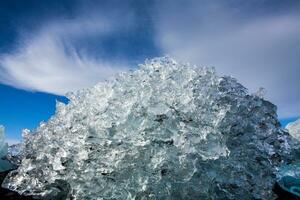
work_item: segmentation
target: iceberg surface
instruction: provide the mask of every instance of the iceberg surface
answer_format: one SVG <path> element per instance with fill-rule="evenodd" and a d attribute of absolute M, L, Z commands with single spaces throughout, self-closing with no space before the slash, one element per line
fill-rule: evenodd
<path fill-rule="evenodd" d="M 118 75 L 114 81 L 100 83 L 91 88 L 67 95 L 71 101 L 66 105 L 58 101 L 55 115 L 46 123 L 42 123 L 33 133 L 25 132 L 20 154 L 20 166 L 6 177 L 3 186 L 23 194 L 47 199 L 113 199 L 124 200 L 134 199 L 138 200 L 159 199 L 241 199 L 275 199 L 271 189 L 276 179 L 277 168 L 295 158 L 294 142 L 289 134 L 280 128 L 276 113 L 276 106 L 257 95 L 250 95 L 244 87 L 231 77 L 219 77 L 212 68 L 205 68 L 179 63 L 168 57 L 149 60 L 134 71 Z"/>

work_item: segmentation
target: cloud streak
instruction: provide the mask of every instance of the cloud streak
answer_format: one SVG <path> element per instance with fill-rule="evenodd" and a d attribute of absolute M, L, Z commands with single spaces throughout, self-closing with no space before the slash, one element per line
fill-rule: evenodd
<path fill-rule="evenodd" d="M 130 27 L 130 17 L 126 16 L 122 19 L 122 25 L 113 20 L 109 20 L 100 16 L 94 16 L 89 18 L 79 18 L 71 20 L 63 20 L 56 22 L 48 23 L 31 37 L 25 38 L 19 42 L 19 46 L 17 50 L 11 54 L 5 54 L 0 56 L 0 83 L 7 84 L 19 88 L 35 91 L 40 91 L 62 95 L 69 91 L 73 91 L 93 85 L 101 80 L 107 79 L 119 71 L 127 70 L 127 66 L 125 61 L 109 61 L 102 59 L 93 57 L 82 50 L 78 50 L 74 45 L 74 41 L 84 38 L 95 36 L 99 37 L 119 31 L 124 26 Z"/>
<path fill-rule="evenodd" d="M 299 77 L 300 71 L 300 59 L 299 55 L 300 49 L 300 15 L 296 12 L 290 10 L 274 13 L 254 13 L 258 10 L 251 7 L 244 8 L 240 5 L 230 5 L 220 1 L 189 1 L 185 4 L 179 3 L 176 4 L 168 2 L 159 5 L 158 12 L 155 25 L 157 33 L 156 40 L 164 52 L 180 60 L 207 66 L 215 66 L 221 74 L 231 75 L 235 77 L 253 92 L 261 86 L 265 87 L 268 91 L 267 98 L 278 105 L 280 117 L 296 116 L 300 114 L 300 94 L 299 89 L 300 81 Z"/>

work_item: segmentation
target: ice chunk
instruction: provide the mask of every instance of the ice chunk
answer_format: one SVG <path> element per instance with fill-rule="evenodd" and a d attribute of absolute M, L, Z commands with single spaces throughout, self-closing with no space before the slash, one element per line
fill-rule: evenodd
<path fill-rule="evenodd" d="M 18 166 L 20 164 L 21 160 L 21 154 L 20 156 L 21 152 L 22 145 L 21 143 L 17 143 L 17 144 L 10 145 L 8 148 L 8 153 L 7 151 L 6 159 L 14 166 Z"/>
<path fill-rule="evenodd" d="M 1 156 L 6 155 L 7 151 L 7 147 L 8 147 L 7 143 L 5 143 L 5 137 L 4 128 L 1 124 L 0 127 L 0 156 L 3 157 Z"/>
<path fill-rule="evenodd" d="M 280 187 L 276 190 L 281 191 L 279 189 L 283 190 L 289 193 L 295 198 L 288 198 L 291 199 L 296 199 L 300 198 L 300 163 L 292 163 L 288 165 L 286 165 L 280 168 L 278 173 L 277 174 L 277 185 Z M 276 185 L 275 184 L 275 189 L 276 189 Z"/>
<path fill-rule="evenodd" d="M 296 197 L 293 198 L 299 198 L 300 196 L 300 164 L 299 160 L 296 160 L 296 162 L 290 162 L 280 167 L 277 174 L 276 173 L 277 178 L 277 182 L 281 189 L 282 189 L 290 193 Z M 286 128 L 292 137 L 293 137 L 298 141 L 300 141 L 300 119 L 296 121 L 289 123 L 286 127 Z"/>
<path fill-rule="evenodd" d="M 257 95 L 250 95 L 244 87 L 231 77 L 219 77 L 213 68 L 205 68 L 179 63 L 168 57 L 149 60 L 136 71 L 120 74 L 114 81 L 100 83 L 91 88 L 68 94 L 70 101 L 67 105 L 58 102 L 56 113 L 48 122 L 42 123 L 32 134 L 28 134 L 23 142 L 20 155 L 21 163 L 18 169 L 10 173 L 2 185 L 23 194 L 52 199 L 62 196 L 67 199 L 122 199 L 232 199 L 273 199 L 272 186 L 275 181 L 278 167 L 286 162 L 295 160 L 294 151 L 294 143 L 289 134 L 280 128 L 276 113 L 276 106 Z"/>
<path fill-rule="evenodd" d="M 7 154 L 8 149 L 8 145 L 5 141 L 4 127 L 1 124 L 0 126 L 0 172 L 5 171 L 11 168 L 12 166 L 5 158 Z"/>
<path fill-rule="evenodd" d="M 290 122 L 292 123 L 287 124 L 286 128 L 290 134 L 291 135 L 296 139 L 300 141 L 300 119 L 299 119 L 294 122 Z"/>

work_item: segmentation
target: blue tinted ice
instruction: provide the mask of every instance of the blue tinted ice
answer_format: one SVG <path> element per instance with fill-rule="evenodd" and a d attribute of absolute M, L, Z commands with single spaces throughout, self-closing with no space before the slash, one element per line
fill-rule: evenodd
<path fill-rule="evenodd" d="M 5 141 L 5 137 L 4 128 L 1 124 L 0 127 L 0 172 L 3 171 L 10 169 L 12 166 L 6 159 L 6 157 L 8 149 L 8 145 Z"/>

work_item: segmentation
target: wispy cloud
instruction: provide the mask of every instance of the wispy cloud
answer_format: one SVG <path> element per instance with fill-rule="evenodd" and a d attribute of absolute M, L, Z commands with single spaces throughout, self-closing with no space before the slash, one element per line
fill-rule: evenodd
<path fill-rule="evenodd" d="M 107 79 L 117 72 L 122 71 L 127 69 L 125 61 L 117 60 L 108 61 L 97 57 L 93 57 L 85 52 L 77 49 L 74 45 L 74 41 L 79 39 L 91 37 L 96 35 L 98 38 L 119 31 L 125 26 L 130 28 L 130 17 L 124 16 L 120 22 L 97 15 L 87 18 L 78 18 L 70 20 L 61 20 L 45 24 L 37 33 L 30 33 L 31 37 L 23 38 L 19 43 L 18 49 L 12 53 L 0 56 L 0 82 L 6 84 L 19 88 L 36 91 L 40 91 L 62 95 L 69 91 L 73 91 L 82 88 L 90 86 L 101 80 Z"/>
<path fill-rule="evenodd" d="M 299 77 L 300 71 L 300 15 L 291 9 L 281 8 L 277 9 L 277 12 L 268 12 L 264 10 L 257 11 L 262 8 L 257 5 L 251 7 L 251 3 L 242 3 L 234 5 L 220 1 L 188 1 L 188 3 L 177 3 L 165 1 L 158 4 L 158 12 L 155 25 L 157 33 L 156 40 L 164 52 L 178 59 L 202 65 L 215 66 L 220 73 L 234 76 L 252 91 L 257 90 L 261 85 L 267 89 L 267 98 L 278 105 L 280 117 L 295 116 L 300 115 L 300 94 L 299 89 L 300 81 Z"/>
<path fill-rule="evenodd" d="M 90 86 L 101 80 L 108 78 L 117 72 L 128 69 L 127 60 L 97 56 L 78 48 L 76 42 L 95 37 L 101 39 L 110 36 L 113 41 L 115 37 L 119 37 L 119 41 L 130 34 L 121 31 L 137 28 L 130 32 L 133 38 L 129 46 L 138 45 L 136 53 L 142 53 L 141 49 L 154 46 L 158 54 L 168 54 L 179 60 L 207 66 L 215 66 L 221 74 L 231 75 L 235 77 L 253 92 L 262 86 L 267 89 L 267 98 L 278 105 L 280 117 L 292 117 L 300 114 L 300 94 L 299 89 L 300 81 L 298 77 L 300 73 L 300 15 L 298 11 L 300 7 L 300 2 L 291 0 L 287 2 L 277 1 L 271 3 L 267 1 L 214 1 L 206 0 L 196 1 L 167 0 L 163 1 L 142 1 L 133 4 L 126 1 L 113 1 L 101 2 L 97 4 L 93 1 L 80 1 L 81 13 L 74 13 L 76 17 L 69 20 L 53 20 L 49 23 L 45 23 L 39 30 L 20 40 L 18 47 L 12 54 L 0 55 L 0 82 L 24 89 L 42 91 L 57 94 L 61 94 L 81 88 Z M 118 46 L 111 46 L 113 50 L 118 49 Z M 148 29 L 142 37 L 143 29 Z M 106 49 L 101 49 L 102 54 Z M 146 41 L 149 37 L 155 37 Z M 128 55 L 124 53 L 123 58 Z M 152 45 L 153 41 L 157 43 Z"/>

